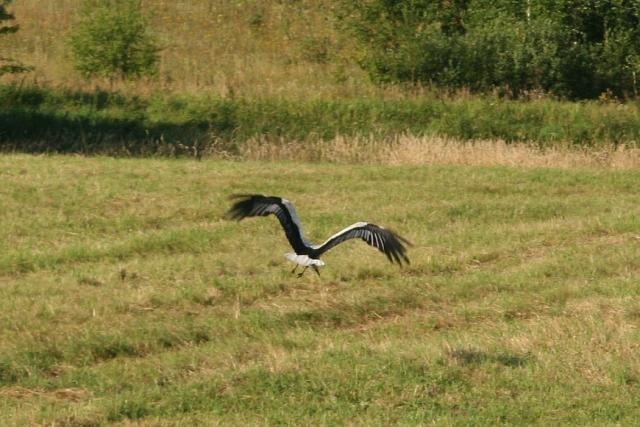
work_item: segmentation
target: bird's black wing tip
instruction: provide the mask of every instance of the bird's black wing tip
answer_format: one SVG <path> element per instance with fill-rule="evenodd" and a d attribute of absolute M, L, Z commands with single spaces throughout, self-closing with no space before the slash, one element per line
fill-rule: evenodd
<path fill-rule="evenodd" d="M 414 244 L 412 242 L 400 235 L 396 232 L 392 230 L 386 230 L 390 232 L 392 236 L 396 238 L 402 247 L 403 244 L 410 247 L 414 246 Z"/>
<path fill-rule="evenodd" d="M 409 259 L 407 255 L 403 253 L 402 256 L 403 261 L 404 259 L 405 264 L 404 266 L 401 262 L 399 267 L 408 266 L 411 264 Z"/>
<path fill-rule="evenodd" d="M 390 235 L 396 239 L 401 243 L 411 247 L 412 246 L 414 246 L 412 242 L 400 235 L 392 229 L 382 227 L 372 223 L 366 223 L 367 225 L 378 229 L 390 234 Z"/>
<path fill-rule="evenodd" d="M 414 245 L 410 241 L 391 230 L 386 230 L 390 233 L 392 246 L 391 249 L 393 253 L 393 257 L 397 264 L 401 267 L 403 267 L 403 261 L 406 265 L 410 265 L 410 261 L 406 253 L 406 249 L 405 245 L 410 247 Z"/>
<path fill-rule="evenodd" d="M 235 220 L 239 221 L 247 216 L 246 207 L 246 203 L 250 201 L 254 197 L 260 195 L 252 194 L 236 194 L 238 193 L 229 195 L 228 200 L 236 200 L 229 210 L 223 215 L 223 219 L 228 220 Z"/>
<path fill-rule="evenodd" d="M 407 266 L 411 264 L 409 259 L 405 253 L 404 252 L 400 252 L 396 254 L 395 261 L 400 268 Z"/>

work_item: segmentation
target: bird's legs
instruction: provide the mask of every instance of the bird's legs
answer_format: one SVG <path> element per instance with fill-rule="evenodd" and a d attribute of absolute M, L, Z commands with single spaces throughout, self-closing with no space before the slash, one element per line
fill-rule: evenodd
<path fill-rule="evenodd" d="M 298 267 L 297 263 L 294 267 L 294 268 L 291 272 L 291 274 L 294 274 L 296 271 Z"/>
<path fill-rule="evenodd" d="M 301 273 L 298 274 L 297 277 L 302 277 L 302 276 L 306 271 L 308 267 L 309 266 L 305 266 Z"/>
<path fill-rule="evenodd" d="M 309 266 L 305 266 L 303 270 L 296 276 L 298 277 L 302 277 L 304 273 L 305 273 Z M 320 276 L 320 273 L 318 267 L 315 265 L 311 265 L 312 269 Z"/>

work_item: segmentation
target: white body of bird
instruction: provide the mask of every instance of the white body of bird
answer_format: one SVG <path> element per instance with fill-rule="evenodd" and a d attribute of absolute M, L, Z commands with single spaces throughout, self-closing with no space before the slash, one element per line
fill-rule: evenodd
<path fill-rule="evenodd" d="M 290 261 L 298 265 L 306 267 L 313 266 L 323 266 L 326 264 L 322 260 L 310 258 L 309 256 L 305 255 L 298 255 L 294 253 L 285 253 L 284 256 Z"/>

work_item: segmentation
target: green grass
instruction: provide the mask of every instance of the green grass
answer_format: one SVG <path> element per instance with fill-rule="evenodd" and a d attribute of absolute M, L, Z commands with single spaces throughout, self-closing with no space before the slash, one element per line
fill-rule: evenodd
<path fill-rule="evenodd" d="M 315 425 L 466 424 L 633 425 L 640 415 L 639 284 L 640 262 L 640 172 L 633 171 L 564 170 L 461 167 L 396 167 L 312 164 L 2 155 L 0 165 L 0 425 L 101 425 L 134 422 L 140 425 Z M 295 202 L 309 237 L 318 241 L 344 226 L 363 218 L 394 229 L 414 242 L 410 267 L 399 270 L 362 242 L 349 242 L 329 252 L 320 279 L 311 273 L 299 279 L 289 274 L 291 267 L 281 255 L 289 249 L 274 217 L 233 223 L 221 220 L 231 193 L 256 191 L 286 196 Z"/>
<path fill-rule="evenodd" d="M 382 97 L 330 100 L 291 100 L 276 98 L 227 98 L 204 96 L 153 95 L 145 97 L 127 96 L 118 93 L 57 91 L 34 87 L 0 86 L 0 149 L 27 152 L 69 152 L 123 154 L 191 154 L 222 146 L 231 153 L 239 151 L 237 145 L 252 139 L 261 138 L 276 144 L 282 141 L 329 140 L 339 135 L 381 138 L 400 134 L 435 135 L 459 140 L 498 139 L 510 142 L 523 142 L 545 147 L 570 145 L 583 146 L 636 145 L 640 137 L 640 115 L 636 104 L 599 103 L 595 102 L 575 103 L 550 100 L 526 101 L 508 101 L 490 97 L 443 98 L 432 95 L 422 98 L 386 99 Z"/>

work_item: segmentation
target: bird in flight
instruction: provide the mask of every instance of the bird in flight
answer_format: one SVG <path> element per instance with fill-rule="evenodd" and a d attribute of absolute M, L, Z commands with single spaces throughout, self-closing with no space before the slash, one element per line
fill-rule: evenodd
<path fill-rule="evenodd" d="M 326 264 L 319 258 L 327 251 L 340 243 L 353 238 L 360 238 L 386 255 L 389 261 L 402 266 L 403 262 L 409 264 L 405 245 L 412 245 L 409 241 L 394 232 L 367 222 L 356 222 L 328 238 L 324 243 L 318 245 L 312 244 L 305 239 L 300 221 L 292 203 L 288 200 L 280 197 L 272 196 L 243 194 L 230 197 L 236 201 L 225 215 L 226 219 L 239 221 L 248 217 L 276 215 L 294 252 L 285 254 L 286 258 L 295 264 L 292 275 L 300 265 L 305 268 L 297 276 L 301 277 L 310 266 L 319 276 L 319 268 Z"/>

